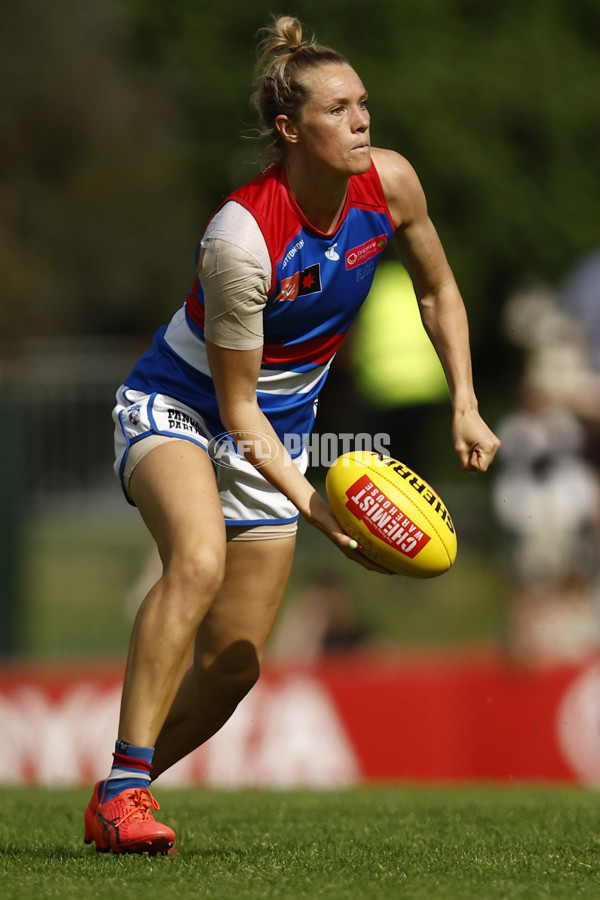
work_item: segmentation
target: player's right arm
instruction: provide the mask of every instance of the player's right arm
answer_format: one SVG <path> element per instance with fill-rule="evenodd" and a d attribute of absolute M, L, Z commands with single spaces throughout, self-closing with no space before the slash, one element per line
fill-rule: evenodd
<path fill-rule="evenodd" d="M 342 530 L 329 505 L 295 466 L 287 450 L 259 406 L 256 397 L 256 387 L 262 356 L 261 348 L 248 351 L 231 350 L 206 341 L 206 348 L 216 393 L 221 421 L 246 459 L 259 469 L 264 478 L 291 501 L 307 521 L 316 527 L 348 556 L 369 569 L 380 572 L 387 571 L 349 547 L 350 537 Z"/>
<path fill-rule="evenodd" d="M 199 259 L 199 276 L 204 290 L 206 349 L 221 420 L 240 451 L 260 472 L 265 479 L 291 500 L 304 518 L 320 530 L 347 555 L 369 568 L 383 571 L 356 551 L 349 549 L 349 536 L 341 529 L 328 504 L 295 466 L 287 450 L 258 404 L 256 391 L 262 358 L 262 309 L 265 303 L 268 286 L 264 271 L 256 261 L 241 248 L 219 240 L 206 241 Z"/>

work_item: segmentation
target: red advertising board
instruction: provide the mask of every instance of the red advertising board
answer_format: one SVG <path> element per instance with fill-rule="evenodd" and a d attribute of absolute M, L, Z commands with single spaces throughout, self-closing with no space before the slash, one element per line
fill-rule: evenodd
<path fill-rule="evenodd" d="M 367 781 L 551 781 L 600 784 L 600 661 L 591 658 L 585 664 L 535 670 L 510 667 L 497 658 L 374 657 L 362 656 L 328 660 L 306 667 L 267 666 L 258 683 L 219 734 L 160 779 L 166 785 L 207 784 L 217 786 L 345 786 Z M 41 667 L 5 666 L 0 668 L 0 783 L 61 785 L 91 782 L 105 775 L 116 734 L 122 667 L 97 665 L 82 667 Z M 64 747 L 69 746 L 70 766 L 64 766 Z"/>

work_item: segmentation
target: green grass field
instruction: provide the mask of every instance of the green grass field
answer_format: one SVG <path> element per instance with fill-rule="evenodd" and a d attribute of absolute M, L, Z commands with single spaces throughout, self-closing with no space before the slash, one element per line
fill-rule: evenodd
<path fill-rule="evenodd" d="M 0 792 L 0 895 L 7 900 L 26 898 L 165 898 L 210 897 L 219 900 L 257 900 L 261 898 L 405 898 L 411 900 L 512 900 L 596 898 L 600 895 L 600 800 L 595 793 L 576 790 L 367 788 L 344 792 L 178 791 L 156 789 L 165 819 L 177 832 L 180 857 L 116 856 L 98 853 L 82 843 L 82 815 L 89 791 L 2 788 Z"/>

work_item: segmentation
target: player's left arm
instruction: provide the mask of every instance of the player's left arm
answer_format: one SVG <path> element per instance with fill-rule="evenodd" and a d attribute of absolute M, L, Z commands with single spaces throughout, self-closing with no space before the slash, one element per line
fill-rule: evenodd
<path fill-rule="evenodd" d="M 373 150 L 373 158 L 380 176 L 395 228 L 393 243 L 413 282 L 424 326 L 444 368 L 453 407 L 453 442 L 462 466 L 467 470 L 486 471 L 501 443 L 480 415 L 473 382 L 468 322 L 465 306 L 435 227 L 429 217 L 425 195 L 415 171 L 405 158 L 392 151 Z"/>

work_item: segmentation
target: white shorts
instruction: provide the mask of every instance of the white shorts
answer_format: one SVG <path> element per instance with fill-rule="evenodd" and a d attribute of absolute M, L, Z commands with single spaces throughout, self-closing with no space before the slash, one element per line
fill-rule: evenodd
<path fill-rule="evenodd" d="M 117 393 L 117 404 L 112 412 L 115 425 L 115 471 L 121 482 L 126 498 L 132 503 L 128 493 L 128 481 L 135 465 L 145 454 L 143 450 L 147 446 L 149 452 L 157 442 L 155 436 L 191 441 L 204 449 L 213 462 L 224 517 L 227 525 L 247 527 L 295 524 L 300 514 L 294 504 L 264 478 L 256 468 L 234 449 L 226 454 L 210 433 L 203 419 L 196 411 L 179 401 L 161 394 L 145 394 L 122 386 Z M 307 466 L 307 454 L 305 450 L 294 462 L 301 473 L 305 473 Z M 149 443 L 142 448 L 143 440 Z M 132 447 L 136 449 L 129 458 Z"/>

